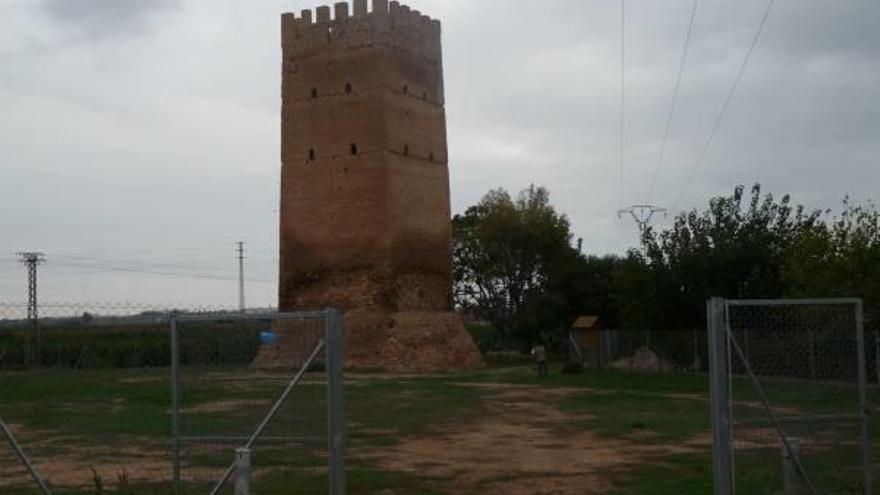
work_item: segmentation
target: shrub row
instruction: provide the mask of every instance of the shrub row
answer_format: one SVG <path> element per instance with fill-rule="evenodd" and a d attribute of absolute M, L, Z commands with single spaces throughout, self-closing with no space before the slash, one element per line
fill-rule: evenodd
<path fill-rule="evenodd" d="M 0 330 L 0 369 L 17 369 L 30 366 L 84 369 L 156 367 L 165 367 L 171 364 L 170 333 L 167 325 L 149 325 L 102 327 L 65 326 L 39 329 L 38 335 L 28 339 L 28 330 L 21 328 Z M 210 323 L 197 325 L 191 324 L 181 331 L 181 364 L 186 365 L 242 365 L 252 361 L 259 349 L 259 334 L 261 327 L 253 323 L 237 324 Z M 33 359 L 28 363 L 28 343 L 30 339 Z"/>

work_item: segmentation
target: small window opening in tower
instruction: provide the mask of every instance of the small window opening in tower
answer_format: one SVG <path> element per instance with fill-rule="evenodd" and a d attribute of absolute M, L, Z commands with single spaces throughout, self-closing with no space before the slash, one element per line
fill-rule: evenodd
<path fill-rule="evenodd" d="M 358 155 L 359 151 L 358 145 L 356 143 L 352 143 L 350 146 L 350 151 L 351 155 Z"/>
<path fill-rule="evenodd" d="M 433 152 L 430 152 L 429 155 L 429 160 L 430 162 L 434 162 L 434 156 Z"/>
<path fill-rule="evenodd" d="M 309 149 L 308 155 L 308 159 L 311 160 L 315 160 L 315 151 L 312 147 L 312 149 Z"/>
<path fill-rule="evenodd" d="M 409 154 L 409 146 L 405 144 L 403 152 L 404 156 L 408 156 Z"/>
<path fill-rule="evenodd" d="M 404 84 L 403 87 L 403 92 L 404 94 L 408 94 L 409 92 L 409 88 L 407 84 Z"/>
<path fill-rule="evenodd" d="M 351 94 L 352 90 L 352 87 L 350 83 L 346 83 L 345 86 L 345 93 L 347 94 Z"/>
<path fill-rule="evenodd" d="M 318 97 L 318 93 L 317 88 L 312 88 L 311 91 L 311 98 L 316 98 Z"/>

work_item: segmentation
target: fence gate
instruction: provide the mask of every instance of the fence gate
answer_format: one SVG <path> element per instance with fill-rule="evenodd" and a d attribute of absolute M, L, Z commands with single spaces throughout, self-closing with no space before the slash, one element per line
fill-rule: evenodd
<path fill-rule="evenodd" d="M 874 494 L 874 470 L 871 456 L 862 301 L 854 299 L 800 300 L 728 300 L 716 298 L 708 302 L 709 351 L 712 400 L 714 474 L 716 495 L 767 493 L 794 494 Z"/>
<path fill-rule="evenodd" d="M 345 493 L 344 451 L 342 318 L 337 310 L 319 312 L 252 315 L 174 316 L 170 319 L 172 359 L 172 454 L 174 493 L 246 493 L 251 485 L 254 493 L 289 493 L 292 486 L 305 493 L 325 493 L 340 495 Z"/>

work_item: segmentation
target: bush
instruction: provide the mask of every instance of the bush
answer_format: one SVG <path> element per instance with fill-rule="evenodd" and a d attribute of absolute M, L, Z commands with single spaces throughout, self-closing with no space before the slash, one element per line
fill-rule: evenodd
<path fill-rule="evenodd" d="M 171 364 L 170 341 L 170 331 L 166 323 L 153 324 L 102 326 L 85 327 L 80 324 L 41 328 L 39 342 L 36 348 L 34 366 L 85 369 L 165 367 Z M 259 334 L 262 324 L 254 323 L 233 324 L 215 322 L 189 323 L 181 331 L 181 365 L 240 365 L 250 363 L 256 355 L 260 347 Z M 25 367 L 28 329 L 18 328 L 0 333 L 0 369 L 13 369 Z"/>
<path fill-rule="evenodd" d="M 467 324 L 467 328 L 473 339 L 477 345 L 481 353 L 485 354 L 490 351 L 495 350 L 498 345 L 499 339 L 499 335 L 495 328 L 490 324 L 477 324 L 472 323 Z"/>
<path fill-rule="evenodd" d="M 582 364 L 578 363 L 567 363 L 562 367 L 561 372 L 563 374 L 579 374 L 583 372 L 584 368 Z"/>

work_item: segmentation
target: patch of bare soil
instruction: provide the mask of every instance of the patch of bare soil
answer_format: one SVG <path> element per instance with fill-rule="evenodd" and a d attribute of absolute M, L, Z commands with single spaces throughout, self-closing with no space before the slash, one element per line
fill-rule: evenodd
<path fill-rule="evenodd" d="M 247 400 L 224 400 L 201 403 L 193 406 L 182 409 L 181 412 L 186 413 L 213 413 L 237 411 L 247 408 L 266 405 L 267 407 L 272 402 L 268 400 L 261 400 L 249 399 Z"/>
<path fill-rule="evenodd" d="M 40 474 L 52 487 L 79 488 L 93 486 L 95 473 L 100 477 L 105 487 L 115 487 L 121 474 L 127 476 L 129 482 L 156 482 L 170 479 L 171 470 L 167 452 L 160 447 L 152 446 L 146 441 L 140 442 L 135 438 L 126 446 L 97 446 L 70 448 L 70 439 L 66 438 L 59 442 L 57 438 L 50 441 L 30 442 L 25 448 L 30 451 L 39 451 L 31 457 Z M 0 463 L 0 487 L 31 483 L 30 479 L 22 464 L 8 452 L 1 452 L 4 462 Z M 21 441 L 28 438 L 35 433 L 16 426 L 15 434 Z M 209 476 L 213 473 L 205 471 L 204 475 Z"/>
<path fill-rule="evenodd" d="M 138 384 L 163 383 L 167 381 L 167 377 L 151 376 L 140 376 L 136 377 L 131 377 L 119 379 L 119 383 L 128 384 Z"/>
<path fill-rule="evenodd" d="M 751 401 L 733 400 L 732 404 L 734 408 L 743 407 L 753 409 L 761 412 L 762 416 L 766 414 L 766 405 L 760 401 Z M 775 414 L 797 415 L 804 414 L 802 410 L 796 407 L 788 406 L 782 406 L 775 404 L 771 404 L 771 407 Z M 767 419 L 769 419 L 769 415 L 766 415 Z"/>
<path fill-rule="evenodd" d="M 704 449 L 703 438 L 676 445 L 658 445 L 627 438 L 610 439 L 570 426 L 585 417 L 559 411 L 552 405 L 556 399 L 579 391 L 536 387 L 480 384 L 476 386 L 494 389 L 497 394 L 490 399 L 487 414 L 479 421 L 433 436 L 405 439 L 395 446 L 355 454 L 371 459 L 386 469 L 451 479 L 456 493 L 478 493 L 488 495 L 577 495 L 606 493 L 611 487 L 611 474 L 637 464 L 642 459 L 677 453 L 692 452 Z"/>
<path fill-rule="evenodd" d="M 86 488 L 94 486 L 94 475 L 100 477 L 105 488 L 115 489 L 119 481 L 119 476 L 124 474 L 130 483 L 170 481 L 172 472 L 167 447 L 152 440 L 133 437 L 126 442 L 114 441 L 112 445 L 83 445 L 81 438 L 69 435 L 61 436 L 52 431 L 31 429 L 18 424 L 10 424 L 10 429 L 28 454 L 42 477 L 51 487 L 68 489 L 75 488 Z M 4 493 L 3 487 L 32 484 L 32 480 L 23 465 L 7 446 L 4 437 L 0 443 L 0 493 Z M 187 477 L 197 480 L 214 480 L 217 474 L 217 469 L 185 466 Z"/>
<path fill-rule="evenodd" d="M 36 459 L 41 474 L 51 486 L 62 487 L 86 487 L 92 485 L 95 472 L 100 477 L 106 487 L 115 487 L 119 476 L 124 474 L 130 482 L 153 482 L 169 480 L 171 471 L 169 462 L 162 452 L 130 447 L 110 451 L 85 453 L 79 448 L 76 457 L 64 456 Z"/>

